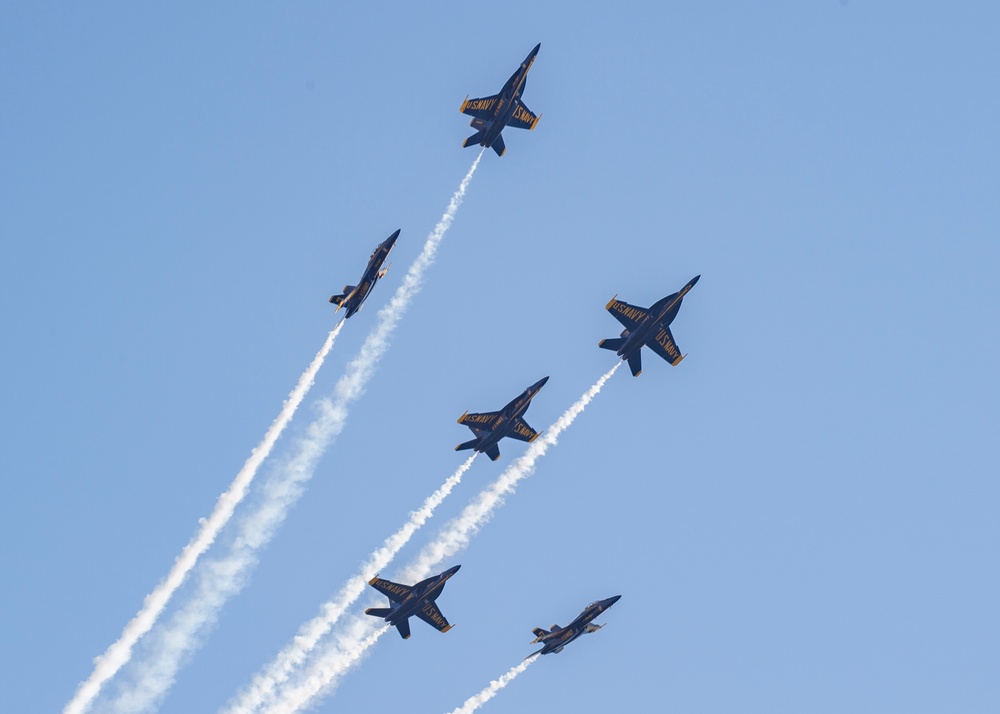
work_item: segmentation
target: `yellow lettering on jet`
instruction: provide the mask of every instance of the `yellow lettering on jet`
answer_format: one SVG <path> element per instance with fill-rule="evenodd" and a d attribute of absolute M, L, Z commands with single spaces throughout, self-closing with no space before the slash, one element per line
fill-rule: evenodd
<path fill-rule="evenodd" d="M 656 338 L 656 342 L 664 348 L 671 357 L 676 357 L 679 353 L 676 346 L 670 338 L 666 330 L 661 329 Z"/>

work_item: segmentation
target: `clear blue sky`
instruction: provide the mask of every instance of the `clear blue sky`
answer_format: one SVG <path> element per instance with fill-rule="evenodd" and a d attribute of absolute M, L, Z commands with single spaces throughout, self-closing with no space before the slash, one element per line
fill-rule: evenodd
<path fill-rule="evenodd" d="M 542 119 L 534 132 L 506 130 L 507 156 L 486 155 L 426 282 L 350 421 L 244 590 L 179 677 L 162 712 L 215 712 L 459 463 L 460 413 L 498 408 L 533 381 L 552 376 L 526 417 L 542 430 L 614 363 L 596 343 L 622 329 L 602 308 L 612 295 L 646 306 L 701 274 L 672 329 L 688 359 L 675 369 L 647 354 L 640 379 L 621 370 L 456 563 L 464 565 L 438 603 L 456 628 L 443 636 L 416 622 L 411 641 L 387 636 L 318 711 L 449 711 L 530 652 L 531 627 L 566 622 L 591 600 L 621 594 L 602 631 L 536 664 L 485 707 L 486 711 L 851 712 L 995 711 L 1000 697 L 1000 599 L 997 452 L 1000 423 L 1000 168 L 1000 11 L 989 4 L 830 2 L 753 4 L 335 3 L 147 6 L 8 3 L 0 10 L 0 286 L 5 493 L 0 500 L 0 711 L 58 711 L 162 576 L 256 444 L 336 319 L 326 298 L 357 278 L 373 245 L 401 227 L 391 272 L 341 335 L 312 393 L 275 454 L 306 424 L 314 398 L 329 393 L 475 158 L 461 99 L 495 93 L 535 43 L 543 43 L 523 99 Z M 525 448 L 510 441 L 496 465 L 482 459 L 397 562 L 400 566 Z"/>

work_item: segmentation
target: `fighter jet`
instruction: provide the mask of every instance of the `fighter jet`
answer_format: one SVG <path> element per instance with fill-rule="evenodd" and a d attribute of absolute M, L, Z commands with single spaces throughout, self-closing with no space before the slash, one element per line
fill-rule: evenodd
<path fill-rule="evenodd" d="M 549 632 L 542 628 L 533 628 L 536 638 L 529 644 L 544 643 L 543 648 L 529 655 L 525 659 L 541 654 L 558 653 L 568 644 L 584 634 L 596 632 L 605 625 L 590 624 L 593 620 L 619 600 L 621 596 L 619 595 L 610 598 L 593 602 L 584 609 L 578 617 L 565 627 L 553 624 Z"/>
<path fill-rule="evenodd" d="M 628 362 L 632 375 L 638 377 L 642 370 L 640 352 L 642 346 L 647 346 L 673 366 L 677 366 L 686 355 L 682 356 L 673 338 L 669 326 L 678 313 L 683 298 L 699 280 L 700 275 L 695 277 L 678 292 L 670 295 L 653 304 L 648 310 L 617 300 L 617 295 L 606 305 L 606 309 L 625 327 L 620 337 L 601 340 L 599 347 L 614 351 L 624 360 Z"/>
<path fill-rule="evenodd" d="M 369 581 L 370 585 L 380 592 L 388 596 L 390 603 L 390 608 L 367 608 L 364 613 L 372 616 L 381 617 L 391 625 L 395 626 L 403 639 L 410 638 L 409 617 L 415 615 L 443 633 L 449 630 L 453 627 L 442 614 L 435 604 L 436 599 L 442 592 L 445 584 L 462 566 L 457 565 L 440 574 L 426 579 L 413 586 L 402 585 L 376 577 Z"/>
<path fill-rule="evenodd" d="M 345 285 L 342 294 L 332 296 L 328 302 L 338 305 L 337 312 L 342 307 L 347 307 L 346 319 L 351 317 L 362 307 L 370 292 L 380 278 L 384 277 L 390 266 L 381 268 L 401 232 L 398 228 L 394 233 L 376 247 L 372 253 L 362 278 L 357 286 Z"/>
<path fill-rule="evenodd" d="M 529 54 L 521 65 L 507 81 L 498 94 L 470 100 L 467 96 L 460 107 L 460 111 L 473 117 L 470 125 L 478 131 L 464 141 L 463 148 L 477 144 L 486 147 L 492 147 L 498 156 L 503 156 L 506 150 L 501 131 L 508 126 L 533 130 L 542 116 L 533 114 L 520 100 L 526 84 L 526 76 L 540 48 L 540 42 Z"/>
<path fill-rule="evenodd" d="M 458 423 L 468 426 L 477 437 L 455 447 L 455 451 L 473 449 L 478 452 L 485 452 L 494 462 L 501 456 L 497 444 L 504 437 L 510 437 L 521 441 L 532 442 L 541 434 L 533 430 L 521 417 L 525 413 L 534 397 L 547 382 L 547 376 L 529 387 L 500 411 L 481 413 L 465 413 L 458 419 Z"/>

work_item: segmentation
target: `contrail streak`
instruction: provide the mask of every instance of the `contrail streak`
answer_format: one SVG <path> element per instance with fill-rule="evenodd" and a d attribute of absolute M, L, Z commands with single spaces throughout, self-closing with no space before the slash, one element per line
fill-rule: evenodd
<path fill-rule="evenodd" d="M 404 582 L 414 582 L 424 579 L 447 558 L 451 557 L 467 546 L 471 539 L 490 518 L 497 507 L 503 504 L 503 497 L 514 492 L 518 483 L 533 473 L 537 460 L 547 452 L 549 447 L 556 444 L 559 436 L 584 410 L 620 366 L 622 362 L 618 362 L 572 405 L 535 441 L 531 443 L 525 453 L 508 468 L 452 521 L 443 528 L 436 539 L 423 548 L 416 560 L 407 567 L 398 578 Z M 278 702 L 264 710 L 273 714 L 298 711 L 312 703 L 315 698 L 331 693 L 339 683 L 340 676 L 361 659 L 362 653 L 354 655 L 361 641 L 373 643 L 379 638 L 373 634 L 374 627 L 373 618 L 357 615 L 346 626 L 347 634 L 334 635 L 335 641 L 322 652 L 294 686 L 278 693 Z"/>
<path fill-rule="evenodd" d="M 259 467 L 271 452 L 275 444 L 313 384 L 316 376 L 344 323 L 342 319 L 328 335 L 325 342 L 284 403 L 280 412 L 229 487 L 219 498 L 213 511 L 207 519 L 201 519 L 201 528 L 178 556 L 168 574 L 144 600 L 142 608 L 125 627 L 120 637 L 101 655 L 94 659 L 95 667 L 89 678 L 80 684 L 73 698 L 64 708 L 64 714 L 81 714 L 90 708 L 105 682 L 117 673 L 130 660 L 135 643 L 151 629 L 177 589 L 181 586 L 202 555 L 212 544 L 221 530 L 230 520 L 236 507 L 243 499 Z"/>
<path fill-rule="evenodd" d="M 434 511 L 460 482 L 464 473 L 470 468 L 475 457 L 474 453 L 432 494 L 426 499 L 420 509 L 411 513 L 407 522 L 398 530 L 386 539 L 381 547 L 374 551 L 362 565 L 358 573 L 350 578 L 332 599 L 322 605 L 320 615 L 302 625 L 291 643 L 284 648 L 263 672 L 257 675 L 248 687 L 226 711 L 233 713 L 257 711 L 273 698 L 276 691 L 307 657 L 343 614 L 363 593 L 368 580 L 391 563 L 396 554 L 425 523 L 432 516 Z"/>
<path fill-rule="evenodd" d="M 433 262 L 440 242 L 451 225 L 482 155 L 481 151 L 453 195 L 445 212 L 428 237 L 420 254 L 411 265 L 401 284 L 388 304 L 378 312 L 377 323 L 335 386 L 333 399 L 325 398 L 318 402 L 319 416 L 308 426 L 305 436 L 297 441 L 295 454 L 268 479 L 260 503 L 240 524 L 239 531 L 228 553 L 204 568 L 197 591 L 158 636 L 146 661 L 138 667 L 134 683 L 124 690 L 112 706 L 116 712 L 136 712 L 149 710 L 162 698 L 173 683 L 182 661 L 195 649 L 227 600 L 242 588 L 256 562 L 259 549 L 268 543 L 314 473 L 319 459 L 345 426 L 350 405 L 362 395 L 379 361 L 387 350 L 394 330 L 422 286 L 424 273 Z"/>
<path fill-rule="evenodd" d="M 538 655 L 527 658 L 496 680 L 492 680 L 489 685 L 480 692 L 466 700 L 462 705 L 451 712 L 451 714 L 470 714 L 480 708 L 483 704 L 491 699 L 511 681 L 528 668 L 531 664 L 537 660 Z"/>

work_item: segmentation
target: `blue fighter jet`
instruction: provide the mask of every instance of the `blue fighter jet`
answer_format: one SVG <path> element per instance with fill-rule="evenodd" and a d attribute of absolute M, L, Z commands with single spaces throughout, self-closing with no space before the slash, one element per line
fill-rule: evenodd
<path fill-rule="evenodd" d="M 520 66 L 508 80 L 498 94 L 473 100 L 466 97 L 459 110 L 473 117 L 470 124 L 477 132 L 465 140 L 463 147 L 478 145 L 485 147 L 492 147 L 498 156 L 503 156 L 506 150 L 501 131 L 508 126 L 533 130 L 542 116 L 533 114 L 520 100 L 526 84 L 526 76 L 540 48 L 540 42 L 529 54 Z"/>
<path fill-rule="evenodd" d="M 345 285 L 342 294 L 332 296 L 328 302 L 338 305 L 337 311 L 344 306 L 347 310 L 345 320 L 351 317 L 362 307 L 370 292 L 379 279 L 385 276 L 390 266 L 382 268 L 383 264 L 401 232 L 397 229 L 391 236 L 377 246 L 372 253 L 362 278 L 357 286 Z"/>
<path fill-rule="evenodd" d="M 372 616 L 381 617 L 391 625 L 395 626 L 403 639 L 410 638 L 409 616 L 416 616 L 441 632 L 446 632 L 453 627 L 442 614 L 435 604 L 435 600 L 442 592 L 446 582 L 461 568 L 459 564 L 439 574 L 426 579 L 413 586 L 402 585 L 376 577 L 369 581 L 370 585 L 390 599 L 390 608 L 367 608 L 364 613 Z"/>
<path fill-rule="evenodd" d="M 543 648 L 529 655 L 525 659 L 532 657 L 539 654 L 560 653 L 564 647 L 582 635 L 595 632 L 603 627 L 603 625 L 596 625 L 591 622 L 618 601 L 622 596 L 618 595 L 610 598 L 593 602 L 584 609 L 578 617 L 565 627 L 554 624 L 549 631 L 542 628 L 533 628 L 536 638 L 529 644 L 544 643 Z"/>
<path fill-rule="evenodd" d="M 500 411 L 481 413 L 465 413 L 458 419 L 458 423 L 469 426 L 476 438 L 458 445 L 455 450 L 473 449 L 478 452 L 485 452 L 494 462 L 501 456 L 497 444 L 504 437 L 510 437 L 521 441 L 532 442 L 540 435 L 535 431 L 520 417 L 525 413 L 534 397 L 547 382 L 547 376 L 529 387 Z"/>
<path fill-rule="evenodd" d="M 606 305 L 606 309 L 625 327 L 620 337 L 601 340 L 599 347 L 614 351 L 624 360 L 628 362 L 632 375 L 638 377 L 642 370 L 640 353 L 641 347 L 647 346 L 673 366 L 678 365 L 684 357 L 680 352 L 670 331 L 669 327 L 679 311 L 683 298 L 699 280 L 700 275 L 690 280 L 679 292 L 672 294 L 653 304 L 648 310 L 625 303 L 614 298 Z"/>

